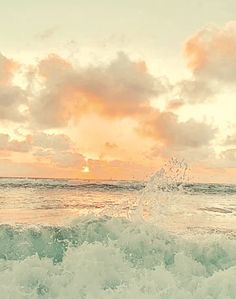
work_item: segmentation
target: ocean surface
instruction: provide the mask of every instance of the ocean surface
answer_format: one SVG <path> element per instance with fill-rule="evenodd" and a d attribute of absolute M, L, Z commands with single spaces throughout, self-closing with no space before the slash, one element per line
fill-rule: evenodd
<path fill-rule="evenodd" d="M 0 298 L 5 299 L 31 298 L 128 299 L 191 299 L 209 299 L 214 298 L 223 299 L 236 298 L 236 185 L 180 183 L 159 171 L 147 182 L 111 181 L 84 181 L 60 179 L 27 179 L 0 178 Z"/>

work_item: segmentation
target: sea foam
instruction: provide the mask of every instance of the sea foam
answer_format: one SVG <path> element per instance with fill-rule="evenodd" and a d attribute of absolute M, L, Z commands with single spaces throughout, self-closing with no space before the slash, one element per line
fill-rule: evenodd
<path fill-rule="evenodd" d="M 172 235 L 146 222 L 132 222 L 126 219 L 109 217 L 96 217 L 88 216 L 76 220 L 73 224 L 67 227 L 41 227 L 29 228 L 6 226 L 0 226 L 0 298 L 84 298 L 88 299 L 103 298 L 171 298 L 182 299 L 193 298 L 197 299 L 216 298 L 223 299 L 236 297 L 236 250 L 236 240 L 232 238 L 207 236 L 190 240 Z"/>

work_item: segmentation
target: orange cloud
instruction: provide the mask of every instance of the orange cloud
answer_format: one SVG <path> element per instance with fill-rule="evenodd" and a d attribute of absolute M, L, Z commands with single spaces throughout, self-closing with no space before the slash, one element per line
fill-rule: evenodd
<path fill-rule="evenodd" d="M 0 53 L 0 85 L 5 85 L 9 83 L 9 82 L 12 78 L 14 74 L 14 73 L 18 67 L 18 64 L 14 61 L 11 59 L 9 59 L 4 56 Z"/>
<path fill-rule="evenodd" d="M 236 61 L 236 22 L 232 22 L 227 24 L 223 28 L 219 28 L 215 26 L 210 26 L 198 32 L 188 39 L 185 46 L 185 52 L 188 62 L 189 67 L 193 71 L 195 75 L 210 79 L 228 82 L 234 82 L 236 79 L 235 75 Z"/>
<path fill-rule="evenodd" d="M 71 118 L 76 117 L 89 111 L 95 111 L 107 117 L 123 117 L 133 115 L 149 105 L 149 98 L 153 96 L 157 96 L 165 90 L 162 83 L 149 74 L 144 63 L 131 61 L 124 53 L 119 53 L 116 59 L 109 64 L 104 66 L 92 66 L 82 69 L 75 69 L 65 61 L 54 55 L 39 63 L 39 74 L 42 74 L 45 78 L 44 86 L 38 98 L 31 103 L 31 109 L 33 117 L 37 124 L 44 127 L 56 127 L 66 125 Z"/>
<path fill-rule="evenodd" d="M 176 94 L 175 96 L 183 100 L 185 104 L 195 104 L 202 103 L 208 100 L 212 100 L 214 95 L 221 90 L 224 85 L 222 84 L 233 84 L 236 80 L 235 72 L 236 66 L 236 22 L 231 22 L 220 28 L 212 25 L 206 27 L 189 37 L 185 44 L 184 51 L 188 66 L 192 72 L 192 78 L 178 82 L 173 88 Z"/>
<path fill-rule="evenodd" d="M 185 123 L 178 122 L 177 116 L 170 112 L 161 112 L 150 107 L 149 101 L 152 96 L 158 97 L 162 92 L 166 91 L 165 87 L 160 80 L 155 78 L 148 73 L 145 63 L 131 61 L 128 56 L 123 53 L 119 53 L 116 59 L 109 64 L 104 66 L 91 66 L 81 69 L 77 69 L 61 58 L 55 55 L 51 55 L 46 59 L 39 63 L 39 73 L 45 77 L 45 85 L 41 92 L 40 96 L 33 102 L 31 107 L 33 116 L 38 125 L 45 127 L 50 127 L 65 126 L 71 119 L 76 118 L 90 111 L 95 112 L 106 117 L 117 118 L 130 117 L 141 123 L 140 131 L 145 135 L 153 137 L 167 145 L 198 147 L 205 143 L 207 145 L 214 135 L 214 131 L 210 126 L 191 120 Z M 183 81 L 182 84 L 187 93 L 195 93 L 201 85 L 190 85 Z M 194 130 L 195 134 L 190 133 Z M 208 93 L 203 90 L 202 93 Z"/>
<path fill-rule="evenodd" d="M 185 53 L 187 57 L 188 63 L 188 65 L 193 71 L 197 71 L 203 68 L 207 61 L 207 54 L 206 49 L 202 46 L 201 39 L 201 33 L 197 33 L 199 34 L 196 34 L 188 40 L 185 46 Z"/>
<path fill-rule="evenodd" d="M 42 89 L 39 96 L 35 98 L 31 105 L 32 116 L 37 125 L 43 128 L 47 128 L 65 126 L 72 120 L 92 112 L 101 116 L 112 119 L 132 118 L 137 125 L 138 131 L 141 135 L 152 139 L 163 146 L 167 146 L 171 150 L 191 148 L 198 148 L 208 145 L 214 137 L 215 133 L 215 129 L 210 125 L 195 121 L 191 119 L 185 122 L 180 122 L 176 114 L 169 112 L 162 112 L 150 106 L 150 100 L 153 96 L 157 97 L 167 90 L 161 79 L 155 78 L 149 73 L 145 63 L 131 61 L 128 56 L 123 53 L 119 53 L 115 60 L 106 65 L 92 66 L 80 69 L 75 67 L 56 55 L 51 55 L 47 58 L 41 61 L 38 66 L 39 71 L 38 75 L 43 76 Z M 202 83 L 182 81 L 179 84 L 183 96 L 197 93 L 199 98 L 203 98 L 208 92 L 207 86 Z M 109 154 L 115 149 L 107 146 L 100 154 L 101 158 L 107 157 L 112 158 Z M 37 154 L 46 156 L 52 160 L 53 155 L 47 150 Z M 203 85 L 206 89 L 201 89 Z"/>

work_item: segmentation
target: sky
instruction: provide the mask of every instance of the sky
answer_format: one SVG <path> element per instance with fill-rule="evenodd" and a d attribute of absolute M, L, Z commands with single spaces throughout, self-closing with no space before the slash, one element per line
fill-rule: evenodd
<path fill-rule="evenodd" d="M 0 24 L 0 176 L 73 178 L 90 179 L 115 179 L 142 180 L 147 178 L 174 157 L 189 164 L 192 181 L 236 183 L 236 86 L 236 21 L 235 16 L 236 2 L 232 0 L 175 0 L 134 0 L 119 1 L 45 0 L 38 1 L 26 0 L 1 0 L 0 5 L 1 16 Z"/>

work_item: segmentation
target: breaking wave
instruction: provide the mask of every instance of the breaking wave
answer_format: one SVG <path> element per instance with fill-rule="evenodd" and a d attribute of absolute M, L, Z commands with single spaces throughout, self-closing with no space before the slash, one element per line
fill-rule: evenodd
<path fill-rule="evenodd" d="M 193 298 L 197 299 L 216 298 L 223 299 L 236 297 L 236 287 L 235 283 L 236 275 L 236 240 L 232 238 L 209 236 L 205 239 L 189 240 L 169 234 L 145 222 L 132 222 L 126 219 L 109 217 L 96 218 L 87 216 L 78 220 L 67 227 L 33 227 L 29 228 L 6 226 L 0 226 L 0 282 L 1 298 L 84 298 L 88 299 L 103 298 L 148 298 L 177 298 L 182 299 Z"/>

